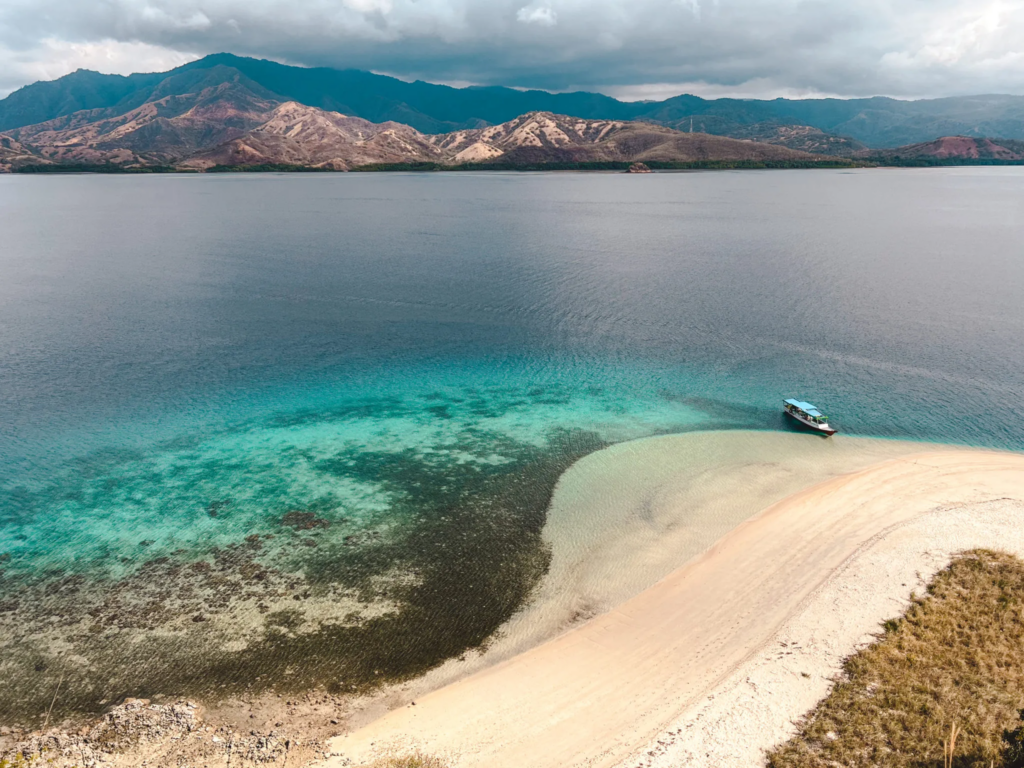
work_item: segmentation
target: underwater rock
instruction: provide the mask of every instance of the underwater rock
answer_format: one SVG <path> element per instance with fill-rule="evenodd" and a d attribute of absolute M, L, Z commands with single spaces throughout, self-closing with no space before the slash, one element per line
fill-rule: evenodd
<path fill-rule="evenodd" d="M 281 525 L 291 527 L 297 530 L 311 530 L 317 528 L 328 528 L 330 525 L 330 521 L 317 517 L 315 513 L 299 510 L 290 510 L 281 518 Z"/>
<path fill-rule="evenodd" d="M 16 553 L 17 572 L 4 577 L 0 597 L 12 605 L 0 614 L 0 723 L 33 725 L 50 708 L 65 659 L 54 648 L 81 659 L 73 686 L 65 681 L 52 711 L 57 723 L 72 715 L 97 714 L 125 694 L 158 691 L 171 696 L 199 696 L 213 701 L 274 691 L 305 692 L 343 677 L 345 694 L 374 690 L 382 684 L 406 680 L 480 645 L 517 610 L 546 570 L 547 555 L 539 536 L 552 490 L 564 469 L 581 456 L 603 446 L 599 440 L 575 433 L 553 435 L 549 447 L 527 446 L 480 431 L 455 453 L 490 456 L 500 447 L 503 463 L 465 463 L 447 456 L 356 449 L 338 454 L 322 471 L 343 484 L 374 489 L 374 499 L 387 498 L 387 507 L 354 514 L 341 505 L 353 503 L 340 495 L 265 497 L 259 503 L 212 507 L 226 522 L 205 523 L 202 518 L 216 500 L 202 494 L 174 507 L 208 539 L 186 541 L 157 527 L 139 532 L 161 531 L 154 552 L 136 545 L 129 559 L 116 548 L 66 574 L 55 568 L 27 571 Z M 262 636 L 262 617 L 287 609 L 310 617 L 300 628 Z M 32 665 L 43 657 L 50 669 L 35 672 Z"/>
<path fill-rule="evenodd" d="M 221 510 L 231 504 L 230 500 L 217 500 L 209 503 L 207 507 L 207 513 L 209 517 L 216 518 Z"/>

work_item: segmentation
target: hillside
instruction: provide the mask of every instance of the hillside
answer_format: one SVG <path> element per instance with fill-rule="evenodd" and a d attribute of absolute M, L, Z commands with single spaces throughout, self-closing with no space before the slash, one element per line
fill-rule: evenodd
<path fill-rule="evenodd" d="M 685 132 L 695 131 L 779 145 L 799 151 L 836 156 L 849 156 L 866 148 L 865 144 L 852 138 L 822 131 L 810 126 L 770 121 L 743 124 L 717 117 L 705 115 L 660 123 Z"/>
<path fill-rule="evenodd" d="M 498 125 L 530 112 L 548 112 L 595 120 L 641 120 L 698 132 L 742 138 L 832 154 L 857 151 L 860 147 L 891 148 L 952 135 L 977 137 L 997 136 L 1024 141 L 1024 96 L 990 95 L 904 102 L 891 98 L 786 100 L 704 99 L 686 94 L 658 102 L 624 102 L 599 94 L 581 92 L 556 94 L 499 87 L 456 88 L 420 82 L 408 82 L 363 71 L 296 67 L 226 54 L 215 54 L 164 73 L 137 74 L 123 77 L 81 70 L 50 82 L 30 84 L 0 101 L 0 131 L 6 132 L 88 110 L 102 110 L 109 116 L 121 115 L 157 99 L 197 92 L 199 81 L 212 88 L 226 82 L 240 82 L 260 97 L 282 103 L 290 101 L 379 123 L 394 122 L 408 125 L 426 135 Z"/>
<path fill-rule="evenodd" d="M 195 91 L 163 96 L 156 92 L 153 99 L 120 114 L 114 108 L 86 110 L 10 131 L 8 135 L 24 145 L 34 147 L 40 156 L 55 162 L 72 163 L 131 163 L 148 164 L 173 162 L 200 149 L 227 141 L 266 122 L 278 105 L 257 87 L 235 76 L 230 80 L 214 85 L 203 82 L 194 83 Z"/>
<path fill-rule="evenodd" d="M 239 137 L 193 155 L 180 164 L 185 168 L 204 169 L 216 165 L 291 165 L 343 170 L 375 163 L 434 162 L 443 160 L 442 153 L 422 134 L 408 126 L 393 122 L 377 123 L 305 106 L 294 102 L 288 102 L 275 108 L 266 122 Z"/>
<path fill-rule="evenodd" d="M 799 163 L 815 162 L 822 157 L 794 151 L 781 146 L 680 131 L 651 123 L 616 120 L 590 120 L 544 112 L 529 113 L 496 126 L 429 135 L 396 121 L 376 122 L 291 101 L 279 102 L 269 90 L 233 69 L 218 65 L 212 70 L 185 71 L 163 80 L 148 92 L 148 100 L 136 104 L 136 96 L 111 107 L 86 109 L 7 132 L 0 156 L 0 170 L 21 170 L 26 164 L 121 169 L 176 166 L 187 170 L 204 170 L 216 166 L 284 166 L 344 170 L 367 166 L 419 164 L 449 165 L 495 163 L 508 167 L 554 164 L 649 162 L 676 163 L 706 162 Z"/>
<path fill-rule="evenodd" d="M 378 124 L 289 102 L 276 108 L 267 122 L 235 139 L 185 159 L 181 167 L 203 169 L 213 166 L 298 165 L 343 170 L 377 164 L 431 163 L 440 165 L 493 164 L 508 167 L 553 164 L 653 162 L 676 163 L 700 162 L 813 162 L 824 158 L 775 146 L 700 134 L 687 134 L 660 126 L 638 122 L 588 120 L 542 112 L 530 113 L 498 126 L 427 136 L 408 126 L 392 122 Z"/>
<path fill-rule="evenodd" d="M 0 134 L 0 170 L 19 170 L 29 165 L 79 166 L 121 169 L 163 167 L 203 170 L 216 166 L 292 166 L 334 170 L 413 164 L 525 167 L 644 162 L 665 164 L 726 163 L 786 165 L 821 162 L 834 155 L 888 165 L 1024 162 L 1024 141 L 951 136 L 888 150 L 868 149 L 859 143 L 808 127 L 765 122 L 732 128 L 742 139 L 704 132 L 707 120 L 692 118 L 673 123 L 685 131 L 648 121 L 583 118 L 536 110 L 497 124 L 430 135 L 397 121 L 378 122 L 293 101 L 282 101 L 275 93 L 236 69 L 219 64 L 210 69 L 196 68 L 165 77 L 113 106 L 84 109 Z"/>
<path fill-rule="evenodd" d="M 25 165 L 46 164 L 44 160 L 33 150 L 6 134 L 0 134 L 0 172 Z"/>
<path fill-rule="evenodd" d="M 662 126 L 642 122 L 590 120 L 536 111 L 500 125 L 481 129 L 458 131 L 431 138 L 432 143 L 442 151 L 447 161 L 453 163 L 491 162 L 514 165 L 531 165 L 547 163 L 643 162 L 686 163 L 704 161 L 812 161 L 824 158 L 777 146 L 698 133 L 685 133 Z"/>
<path fill-rule="evenodd" d="M 1024 141 L 956 136 L 947 136 L 932 141 L 914 144 L 883 152 L 873 151 L 863 151 L 857 154 L 861 157 L 886 164 L 954 164 L 959 162 L 976 164 L 988 162 L 997 163 L 1024 163 Z"/>

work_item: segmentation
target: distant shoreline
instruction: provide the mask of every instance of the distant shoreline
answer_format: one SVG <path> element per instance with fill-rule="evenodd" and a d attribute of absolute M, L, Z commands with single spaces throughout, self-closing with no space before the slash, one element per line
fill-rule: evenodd
<path fill-rule="evenodd" d="M 535 172 L 554 171 L 577 172 L 626 172 L 632 162 L 619 162 L 514 164 L 484 163 L 449 165 L 430 163 L 400 163 L 359 166 L 346 171 L 320 167 L 278 164 L 219 166 L 201 170 L 163 166 L 122 167 L 114 165 L 66 164 L 27 166 L 12 170 L 10 174 L 33 175 L 69 175 L 92 174 L 124 175 L 172 174 L 277 173 L 381 173 L 398 172 L 411 173 L 456 172 Z M 837 159 L 820 161 L 714 161 L 670 162 L 644 161 L 653 171 L 779 170 L 820 170 L 894 168 L 937 168 L 993 166 L 1024 166 L 1024 160 L 957 160 L 914 159 L 881 162 Z"/>
<path fill-rule="evenodd" d="M 25 174 L 42 174 L 93 173 L 116 174 L 179 173 L 319 173 L 451 172 L 568 171 L 626 172 L 633 162 L 609 162 L 515 164 L 509 163 L 475 163 L 452 165 L 436 163 L 395 163 L 358 166 L 348 170 L 309 166 L 280 164 L 217 166 L 202 170 L 163 166 L 122 167 L 114 165 L 68 164 L 26 166 L 11 172 Z M 844 168 L 869 167 L 855 162 L 826 160 L 828 161 L 715 161 L 669 162 L 644 161 L 652 170 L 739 170 Z"/>

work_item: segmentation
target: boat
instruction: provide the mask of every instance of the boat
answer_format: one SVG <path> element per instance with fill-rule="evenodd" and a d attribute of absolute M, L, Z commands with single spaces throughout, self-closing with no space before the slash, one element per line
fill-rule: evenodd
<path fill-rule="evenodd" d="M 785 399 L 784 404 L 785 413 L 805 426 L 827 436 L 835 435 L 836 430 L 829 425 L 827 417 L 816 408 L 813 404 L 793 399 Z"/>

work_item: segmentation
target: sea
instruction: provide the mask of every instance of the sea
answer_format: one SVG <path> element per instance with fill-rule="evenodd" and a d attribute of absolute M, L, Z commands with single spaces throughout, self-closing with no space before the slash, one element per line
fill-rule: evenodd
<path fill-rule="evenodd" d="M 457 173 L 0 176 L 0 724 L 93 713 L 126 696 L 250 697 L 315 689 L 346 696 L 410 678 L 481 646 L 531 598 L 551 556 L 541 534 L 554 485 L 571 463 L 610 444 L 655 435 L 701 430 L 790 430 L 780 411 L 786 396 L 815 402 L 844 434 L 1024 450 L 1024 168 L 972 168 L 737 171 L 662 173 Z"/>

